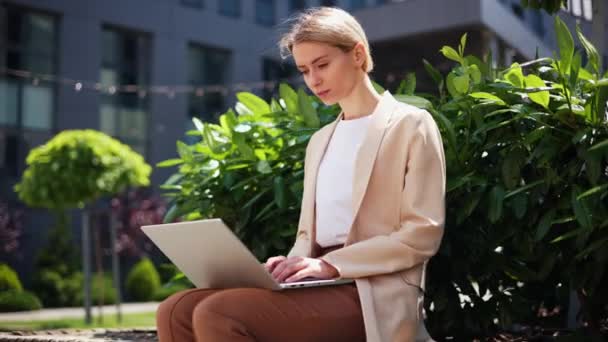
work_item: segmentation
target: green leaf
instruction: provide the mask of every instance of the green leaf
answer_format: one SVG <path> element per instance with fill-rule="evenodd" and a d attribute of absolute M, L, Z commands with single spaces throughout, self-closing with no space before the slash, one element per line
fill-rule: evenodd
<path fill-rule="evenodd" d="M 297 93 L 298 97 L 298 107 L 301 114 L 302 115 L 307 127 L 316 128 L 320 127 L 320 121 L 315 108 L 313 107 L 312 102 L 309 97 L 304 90 L 300 88 Z"/>
<path fill-rule="evenodd" d="M 500 219 L 502 215 L 503 205 L 503 201 L 505 197 L 505 190 L 499 185 L 495 185 L 490 192 L 489 197 L 489 204 L 488 217 L 491 223 L 496 223 Z"/>
<path fill-rule="evenodd" d="M 160 162 L 155 165 L 158 167 L 169 167 L 181 164 L 182 162 L 183 164 L 183 160 L 178 158 L 174 158 L 176 159 L 170 159 Z"/>
<path fill-rule="evenodd" d="M 513 189 L 518 185 L 521 178 L 520 171 L 522 165 L 523 165 L 525 157 L 520 149 L 516 149 L 509 152 L 505 158 L 502 164 L 502 178 L 504 183 L 508 189 Z"/>
<path fill-rule="evenodd" d="M 459 63 L 462 63 L 463 61 L 458 52 L 451 47 L 449 46 L 443 46 L 440 50 L 440 51 L 446 58 L 450 59 Z"/>
<path fill-rule="evenodd" d="M 411 72 L 407 73 L 405 77 L 400 84 L 400 85 L 396 93 L 398 94 L 413 95 L 414 95 L 415 90 L 416 86 L 416 78 L 415 73 Z"/>
<path fill-rule="evenodd" d="M 268 103 L 254 94 L 247 92 L 238 92 L 236 95 L 237 99 L 253 112 L 255 114 L 265 114 L 271 112 L 270 105 L 269 107 Z"/>
<path fill-rule="evenodd" d="M 199 119 L 195 117 L 193 117 L 192 120 L 197 130 L 201 133 L 203 132 L 204 125 L 202 121 Z"/>
<path fill-rule="evenodd" d="M 591 214 L 586 204 L 584 199 L 577 199 L 581 194 L 577 187 L 573 187 L 571 194 L 571 201 L 572 209 L 578 222 L 583 228 L 590 229 L 592 228 Z"/>
<path fill-rule="evenodd" d="M 608 139 L 607 139 L 603 141 L 593 145 L 588 151 L 590 152 L 593 151 L 598 150 L 604 148 L 608 146 Z"/>
<path fill-rule="evenodd" d="M 587 197 L 603 192 L 608 189 L 608 183 L 605 184 L 596 186 L 588 190 L 577 196 L 577 200 L 580 200 L 586 197 Z"/>
<path fill-rule="evenodd" d="M 293 115 L 297 115 L 299 110 L 298 109 L 298 96 L 296 92 L 288 85 L 282 82 L 279 86 L 279 93 L 282 100 L 283 100 L 288 113 Z"/>
<path fill-rule="evenodd" d="M 556 211 L 555 209 L 551 209 L 543 215 L 540 220 L 537 228 L 535 236 L 535 240 L 538 241 L 542 240 L 546 235 L 551 227 L 554 219 L 556 215 Z"/>
<path fill-rule="evenodd" d="M 501 105 L 506 105 L 506 104 L 502 99 L 497 96 L 490 93 L 484 92 L 474 92 L 474 93 L 467 94 L 473 98 L 490 100 L 490 102 L 495 103 Z"/>
<path fill-rule="evenodd" d="M 583 34 L 578 23 L 577 22 L 576 28 L 576 32 L 579 40 L 584 48 L 586 52 L 589 63 L 593 69 L 596 74 L 599 74 L 601 69 L 601 60 L 598 52 L 594 45 L 588 40 L 586 38 Z"/>
<path fill-rule="evenodd" d="M 457 91 L 457 92 L 461 94 L 465 94 L 468 92 L 469 88 L 469 76 L 467 75 L 463 75 L 459 76 L 455 76 L 453 79 L 454 87 Z"/>
<path fill-rule="evenodd" d="M 383 88 L 378 82 L 372 81 L 372 84 L 377 93 L 381 94 L 385 92 L 384 86 Z"/>
<path fill-rule="evenodd" d="M 192 152 L 189 146 L 183 142 L 181 141 L 177 141 L 176 144 L 178 153 L 182 160 L 183 159 L 191 159 L 192 157 Z"/>
<path fill-rule="evenodd" d="M 524 216 L 527 210 L 528 198 L 526 194 L 524 193 L 520 193 L 512 199 L 512 203 L 511 204 L 516 218 L 521 220 Z"/>
<path fill-rule="evenodd" d="M 432 108 L 433 108 L 432 103 L 426 99 L 418 96 L 412 95 L 406 95 L 396 94 L 398 95 L 394 95 L 395 99 L 399 101 L 419 108 L 428 110 Z"/>
<path fill-rule="evenodd" d="M 281 209 L 285 209 L 287 205 L 286 206 L 285 189 L 285 184 L 284 179 L 282 176 L 278 176 L 273 179 L 274 195 L 274 201 L 279 208 Z"/>
<path fill-rule="evenodd" d="M 259 160 L 256 167 L 257 171 L 263 174 L 268 174 L 272 173 L 272 169 L 268 161 L 264 160 Z"/>
<path fill-rule="evenodd" d="M 555 16 L 555 31 L 557 36 L 557 40 L 559 49 L 560 59 L 560 68 L 564 74 L 570 70 L 571 63 L 574 52 L 574 42 L 571 34 L 566 24 L 561 20 L 559 16 Z"/>
<path fill-rule="evenodd" d="M 509 192 L 504 196 L 505 198 L 506 199 L 516 195 L 519 193 L 529 190 L 529 189 L 544 183 L 546 181 L 543 179 L 536 181 L 521 187 Z"/>
<path fill-rule="evenodd" d="M 579 253 L 575 256 L 576 259 L 580 259 L 586 256 L 595 250 L 601 247 L 605 244 L 608 243 L 608 237 L 604 237 L 606 238 L 596 241 L 588 246 L 587 248 Z"/>
<path fill-rule="evenodd" d="M 423 63 L 425 68 L 427 72 L 436 84 L 439 85 L 443 79 L 443 78 L 440 72 L 436 69 L 425 59 L 423 59 Z"/>
<path fill-rule="evenodd" d="M 549 91 L 541 91 L 537 92 L 529 93 L 528 95 L 531 100 L 547 109 L 549 105 L 550 95 Z M 538 88 L 546 86 L 543 80 L 539 77 L 535 75 L 531 74 L 525 77 L 525 86 L 528 88 Z"/>
<path fill-rule="evenodd" d="M 524 78 L 523 73 L 521 67 L 518 63 L 513 63 L 506 74 L 504 75 L 504 79 L 509 82 L 509 83 L 515 87 L 520 88 L 524 88 Z"/>

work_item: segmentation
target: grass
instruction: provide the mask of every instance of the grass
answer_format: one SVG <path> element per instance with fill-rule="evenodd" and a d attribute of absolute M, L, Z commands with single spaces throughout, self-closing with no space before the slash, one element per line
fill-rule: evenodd
<path fill-rule="evenodd" d="M 155 312 L 149 312 L 149 313 L 123 314 L 121 323 L 118 323 L 115 314 L 111 314 L 103 315 L 103 323 L 99 324 L 98 316 L 93 316 L 93 321 L 91 325 L 86 325 L 83 318 L 71 318 L 47 320 L 4 322 L 0 322 L 0 331 L 29 330 L 39 330 L 62 329 L 66 328 L 77 329 L 106 328 L 124 328 L 147 327 L 155 326 Z"/>

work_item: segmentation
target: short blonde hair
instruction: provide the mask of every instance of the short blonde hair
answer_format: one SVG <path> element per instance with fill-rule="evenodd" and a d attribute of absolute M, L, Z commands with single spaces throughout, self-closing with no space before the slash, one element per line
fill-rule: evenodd
<path fill-rule="evenodd" d="M 279 42 L 279 46 L 281 58 L 284 59 L 291 55 L 295 44 L 303 42 L 310 42 L 323 43 L 340 48 L 343 52 L 348 52 L 352 50 L 359 41 L 364 44 L 366 57 L 362 67 L 363 70 L 368 73 L 372 71 L 374 66 L 368 41 L 365 33 L 359 22 L 349 13 L 341 9 L 333 7 L 315 7 L 304 11 L 292 18 L 287 20 L 288 24 L 293 22 L 290 29 L 283 34 Z"/>

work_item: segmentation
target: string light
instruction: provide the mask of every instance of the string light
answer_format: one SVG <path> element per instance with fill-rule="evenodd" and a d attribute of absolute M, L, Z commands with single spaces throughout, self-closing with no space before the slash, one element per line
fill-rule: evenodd
<path fill-rule="evenodd" d="M 117 84 L 111 85 L 105 85 L 99 82 L 95 82 L 71 79 L 50 74 L 40 74 L 25 70 L 6 68 L 0 68 L 0 75 L 7 75 L 18 78 L 30 80 L 34 86 L 38 86 L 42 79 L 46 82 L 60 84 L 74 89 L 75 93 L 85 90 L 95 91 L 112 95 L 119 93 L 132 93 L 137 94 L 139 98 L 144 98 L 150 94 L 160 94 L 172 99 L 179 94 L 193 94 L 199 98 L 210 93 L 218 93 L 226 96 L 231 92 L 260 90 L 274 90 L 280 83 L 287 82 L 298 85 L 303 85 L 303 81 L 299 76 L 279 80 L 250 82 L 241 82 L 233 84 L 182 85 L 145 85 L 129 84 L 121 85 Z M 396 77 L 393 73 L 389 73 L 386 78 L 387 83 L 394 81 Z"/>

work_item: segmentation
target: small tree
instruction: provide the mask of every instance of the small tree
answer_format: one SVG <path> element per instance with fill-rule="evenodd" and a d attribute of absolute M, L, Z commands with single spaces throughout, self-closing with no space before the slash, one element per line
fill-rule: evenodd
<path fill-rule="evenodd" d="M 23 175 L 21 182 L 16 185 L 15 189 L 20 199 L 30 206 L 50 209 L 65 217 L 65 210 L 76 207 L 82 209 L 101 197 L 116 194 L 131 186 L 148 186 L 151 168 L 140 155 L 127 146 L 103 133 L 93 130 L 68 130 L 60 133 L 47 143 L 32 150 L 26 160 L 28 166 Z M 88 266 L 85 262 L 85 282 L 90 280 L 87 275 Z M 91 320 L 87 302 L 87 322 Z M 85 283 L 86 293 L 90 287 Z M 83 233 L 88 234 L 87 227 Z"/>

